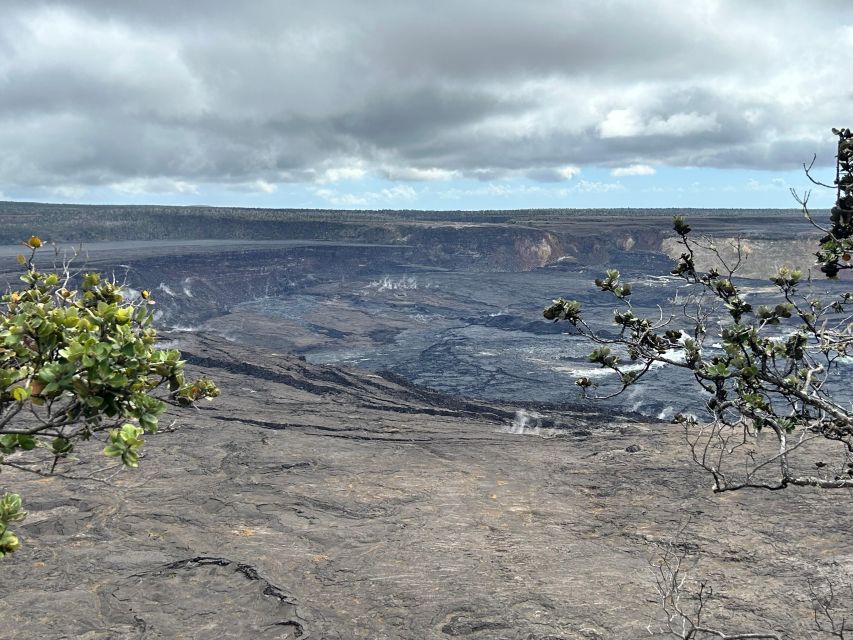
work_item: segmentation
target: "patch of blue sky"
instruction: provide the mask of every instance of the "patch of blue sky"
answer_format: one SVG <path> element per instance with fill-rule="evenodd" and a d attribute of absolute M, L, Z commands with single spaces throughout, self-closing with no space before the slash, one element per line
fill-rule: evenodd
<path fill-rule="evenodd" d="M 834 200 L 834 192 L 810 184 L 800 168 L 782 172 L 738 169 L 679 168 L 633 165 L 622 169 L 584 168 L 570 179 L 556 182 L 545 182 L 518 177 L 485 181 L 461 178 L 427 181 L 395 181 L 367 174 L 360 178 L 321 183 L 272 183 L 260 181 L 238 185 L 157 181 L 148 184 L 58 188 L 4 193 L 5 199 L 61 203 L 102 204 L 255 207 L 268 208 L 461 210 L 552 208 L 793 208 L 798 207 L 788 189 L 812 190 L 812 208 L 829 208 Z M 818 172 L 820 180 L 831 182 L 828 168 Z"/>

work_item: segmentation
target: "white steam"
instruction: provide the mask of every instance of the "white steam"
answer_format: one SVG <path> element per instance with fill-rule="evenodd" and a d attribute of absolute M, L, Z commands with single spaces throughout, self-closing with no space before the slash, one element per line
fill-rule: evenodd
<path fill-rule="evenodd" d="M 509 426 L 505 428 L 506 432 L 518 435 L 534 435 L 542 437 L 543 435 L 542 423 L 543 415 L 537 412 L 520 409 L 516 411 L 513 422 Z"/>
<path fill-rule="evenodd" d="M 404 276 L 397 279 L 393 279 L 389 276 L 385 276 L 379 280 L 374 281 L 367 285 L 364 289 L 374 289 L 378 292 L 392 291 L 397 292 L 402 292 L 419 289 L 419 284 L 417 278 L 410 276 Z M 425 288 L 429 288 L 428 284 Z"/>

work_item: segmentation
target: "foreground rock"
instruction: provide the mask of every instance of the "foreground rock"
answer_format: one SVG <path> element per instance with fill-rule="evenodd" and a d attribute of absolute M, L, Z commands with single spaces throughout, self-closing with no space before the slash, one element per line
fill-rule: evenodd
<path fill-rule="evenodd" d="M 139 471 L 104 472 L 105 459 L 87 452 L 65 470 L 67 476 L 109 478 L 108 483 L 59 477 L 44 478 L 3 470 L 3 488 L 21 492 L 31 515 L 20 529 L 26 547 L 1 564 L 0 606 L 3 638 L 224 638 L 407 639 L 448 638 L 537 640 L 653 637 L 659 616 L 648 561 L 651 542 L 667 539 L 687 522 L 686 547 L 701 559 L 691 573 L 709 581 L 719 595 L 710 619 L 726 630 L 774 630 L 794 639 L 808 637 L 812 613 L 805 580 L 823 568 L 836 572 L 853 568 L 847 495 L 809 490 L 712 496 L 708 479 L 687 462 L 679 432 L 669 425 L 649 425 L 601 415 L 548 411 L 537 433 L 511 434 L 515 408 L 452 399 L 363 373 L 312 366 L 300 360 L 202 338 L 181 336 L 180 349 L 222 387 L 223 397 L 179 418 L 174 431 L 150 437 Z"/>

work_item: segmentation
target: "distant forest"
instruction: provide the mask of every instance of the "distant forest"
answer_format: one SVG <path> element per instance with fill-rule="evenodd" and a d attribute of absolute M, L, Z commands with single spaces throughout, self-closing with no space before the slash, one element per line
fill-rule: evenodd
<path fill-rule="evenodd" d="M 191 207 L 49 204 L 25 202 L 0 202 L 0 244 L 15 244 L 33 234 L 41 234 L 48 240 L 68 242 L 91 242 L 112 240 L 217 239 L 273 240 L 305 238 L 339 240 L 354 236 L 363 241 L 394 242 L 401 240 L 388 233 L 391 227 L 425 224 L 442 226 L 455 224 L 518 225 L 540 228 L 563 226 L 579 219 L 587 222 L 621 217 L 642 218 L 651 223 L 657 218 L 666 221 L 676 212 L 696 216 L 762 218 L 797 215 L 796 210 L 714 209 L 544 209 L 456 211 L 382 210 L 261 209 L 195 206 Z"/>

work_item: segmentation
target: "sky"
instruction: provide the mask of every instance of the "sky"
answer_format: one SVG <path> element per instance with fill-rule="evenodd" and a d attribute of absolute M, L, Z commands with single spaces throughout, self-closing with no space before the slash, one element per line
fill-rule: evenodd
<path fill-rule="evenodd" d="M 470 209 L 626 207 L 796 207 L 788 188 L 808 188 L 801 166 L 816 154 L 815 175 L 831 182 L 834 150 L 831 127 L 853 126 L 853 85 L 848 72 L 853 53 L 853 1 L 849 0 L 448 0 L 299 0 L 80 0 L 76 1 L 0 0 L 0 199 L 52 202 L 362 209 Z M 833 192 L 816 188 L 811 204 L 829 207 Z"/>

